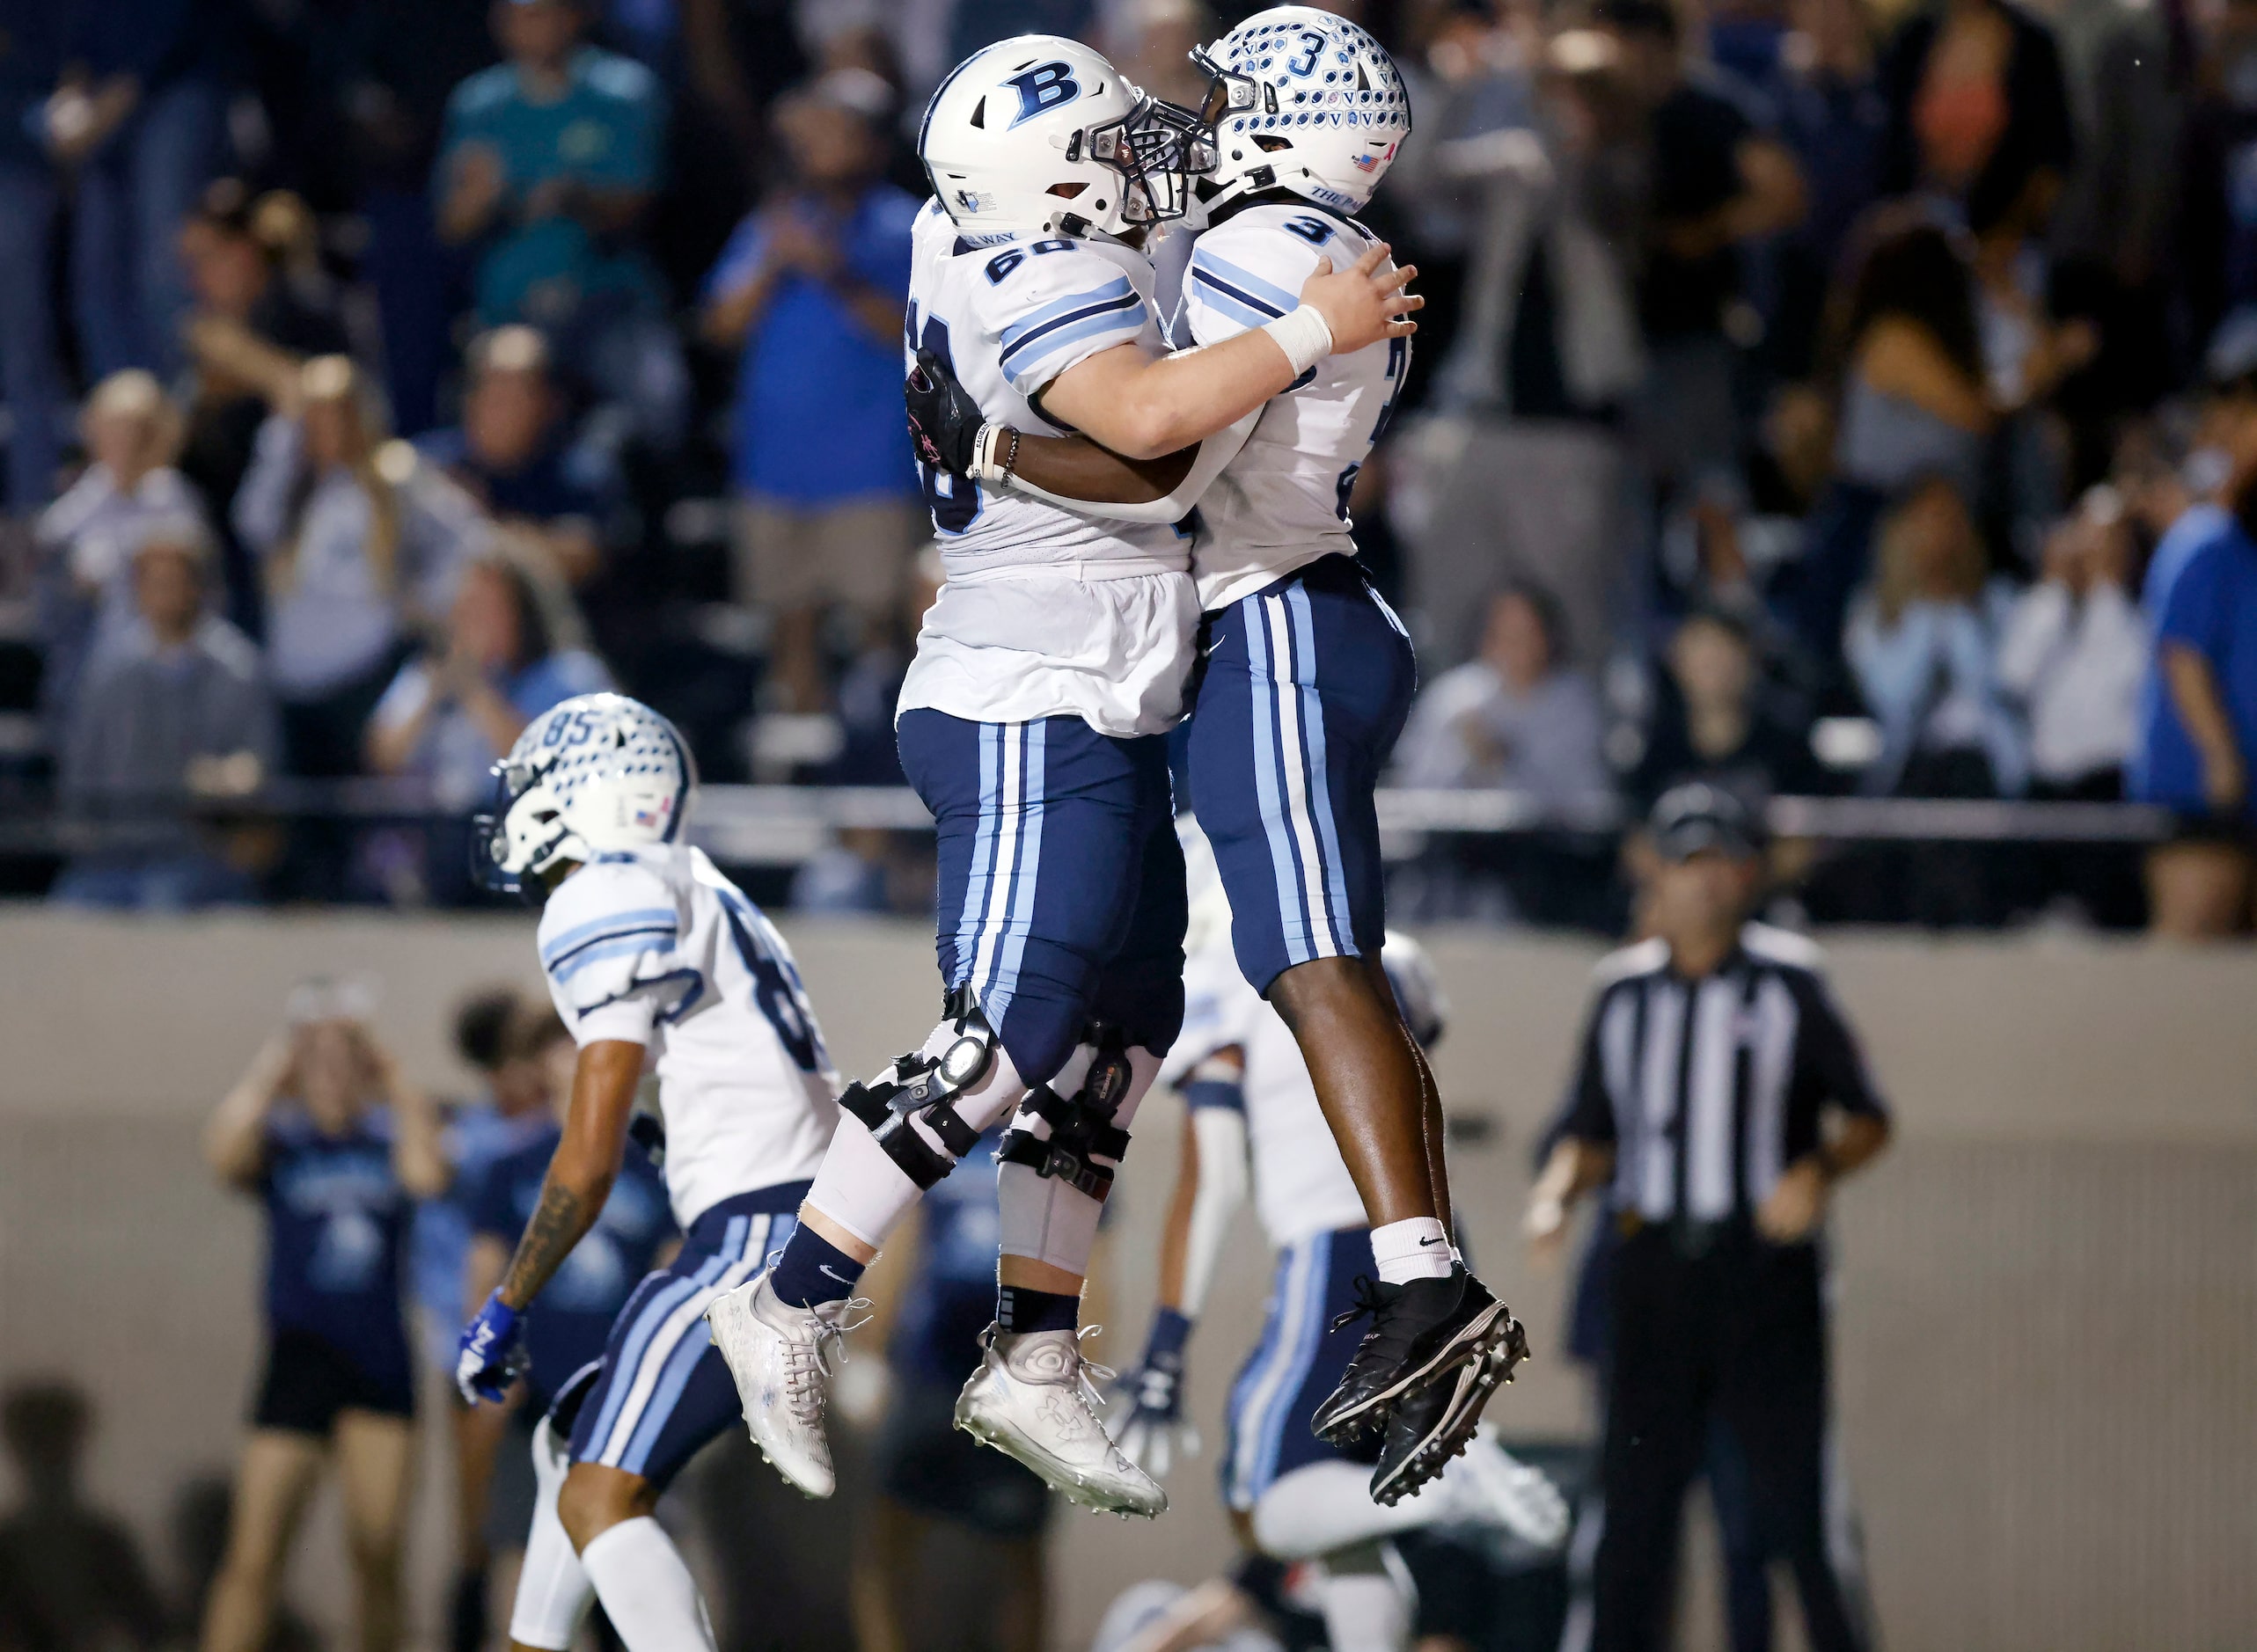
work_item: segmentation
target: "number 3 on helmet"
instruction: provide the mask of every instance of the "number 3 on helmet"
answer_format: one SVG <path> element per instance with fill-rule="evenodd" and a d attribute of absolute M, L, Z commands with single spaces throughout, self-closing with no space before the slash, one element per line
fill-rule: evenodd
<path fill-rule="evenodd" d="M 937 198 L 961 231 L 978 244 L 1097 231 L 1114 236 L 1184 214 L 1191 176 L 1213 167 L 1213 153 L 1195 115 L 1154 99 L 1125 79 L 1102 54 L 1058 35 L 1024 35 L 986 47 L 961 63 L 935 91 L 919 130 L 918 147 Z"/>
<path fill-rule="evenodd" d="M 1359 211 L 1367 201 L 1412 128 L 1409 95 L 1400 72 L 1386 51 L 1361 27 L 1337 15 L 1304 5 L 1286 5 L 1258 12 L 1211 46 L 1193 49 L 1192 62 L 1211 81 L 1201 117 L 1213 136 L 1218 162 L 1200 192 L 1210 210 L 1242 194 L 1278 187 L 1338 211 Z"/>
<path fill-rule="evenodd" d="M 492 811 L 475 817 L 472 844 L 473 871 L 483 887 L 539 899 L 546 894 L 545 874 L 566 861 L 584 862 L 599 854 L 678 840 L 698 784 L 694 764 L 678 733 L 667 719 L 640 701 L 613 693 L 597 693 L 566 700 L 533 720 L 495 770 L 496 793 Z"/>

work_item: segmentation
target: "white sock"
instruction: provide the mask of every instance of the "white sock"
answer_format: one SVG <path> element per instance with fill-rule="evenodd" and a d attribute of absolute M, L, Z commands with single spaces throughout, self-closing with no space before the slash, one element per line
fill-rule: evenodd
<path fill-rule="evenodd" d="M 1381 1281 L 1397 1285 L 1416 1278 L 1446 1278 L 1452 1271 L 1455 1252 L 1441 1223 L 1434 1217 L 1409 1218 L 1371 1229 L 1370 1239 Z"/>
<path fill-rule="evenodd" d="M 716 1640 L 692 1576 L 671 1539 L 653 1517 L 641 1517 L 620 1523 L 598 1534 L 582 1553 L 582 1561 L 607 1614 L 629 1652 L 714 1652 Z"/>
<path fill-rule="evenodd" d="M 1001 1254 L 1043 1261 L 1079 1276 L 1087 1274 L 1104 1202 L 1058 1179 L 1043 1177 L 1030 1166 L 1006 1163 L 997 1168 Z M 1140 1046 L 1128 1050 L 1132 1075 L 1128 1089 L 1111 1117 L 1114 1126 L 1126 1130 L 1160 1071 L 1161 1059 Z M 1081 1087 L 1095 1052 L 1087 1045 L 1077 1048 L 1052 1085 L 1062 1095 Z M 1022 1109 L 1012 1123 L 1046 1141 L 1051 1134 L 1050 1124 L 1030 1110 Z M 1103 1155 L 1092 1154 L 1093 1162 L 1110 1166 L 1117 1162 Z"/>
<path fill-rule="evenodd" d="M 593 1594 L 593 1587 L 557 1513 L 558 1495 L 568 1466 L 552 1436 L 551 1424 L 545 1419 L 538 1427 L 532 1448 L 539 1492 L 517 1585 L 509 1633 L 513 1642 L 550 1652 L 565 1652 L 570 1646 Z"/>
<path fill-rule="evenodd" d="M 1330 1652 L 1404 1652 L 1410 1644 L 1417 1597 L 1400 1563 L 1383 1546 L 1326 1558 L 1322 1598 Z"/>
<path fill-rule="evenodd" d="M 876 1142 L 859 1119 L 844 1114 L 814 1181 L 806 1202 L 868 1245 L 879 1247 L 904 1215 L 922 1195 L 922 1191 Z M 1015 1106 L 1027 1092 L 1008 1056 L 998 1043 L 992 1065 L 980 1083 L 957 1098 L 952 1107 L 971 1129 L 982 1132 Z M 955 1033 L 944 1025 L 928 1040 L 926 1054 L 938 1055 L 954 1042 Z M 913 1117 L 910 1125 L 934 1151 L 946 1152 L 937 1137 Z"/>

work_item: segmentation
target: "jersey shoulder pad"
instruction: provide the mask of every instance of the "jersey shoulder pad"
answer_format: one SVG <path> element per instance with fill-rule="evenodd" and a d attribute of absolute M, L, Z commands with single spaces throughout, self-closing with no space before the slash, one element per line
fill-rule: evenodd
<path fill-rule="evenodd" d="M 1823 948 L 1806 936 L 1773 925 L 1752 921 L 1744 925 L 1740 939 L 1745 950 L 1758 959 L 1816 974 L 1821 972 L 1826 962 Z"/>
<path fill-rule="evenodd" d="M 993 340 L 1002 373 L 1019 393 L 1030 395 L 1071 366 L 1099 351 L 1137 340 L 1152 320 L 1145 292 L 1125 267 L 1099 252 L 1065 238 L 1019 241 L 964 255 L 979 265 L 969 283 L 972 309 L 983 333 Z"/>
<path fill-rule="evenodd" d="M 1601 958 L 1593 969 L 1594 984 L 1602 988 L 1644 975 L 1652 974 L 1667 967 L 1670 956 L 1667 942 L 1657 937 L 1615 951 Z"/>
<path fill-rule="evenodd" d="M 663 876 L 655 869 L 629 856 L 604 856 L 593 860 L 566 880 L 551 895 L 543 910 L 539 930 L 539 946 L 543 969 L 561 980 L 599 950 L 608 954 L 632 941 L 638 951 L 666 948 L 678 937 L 682 925 L 679 899 Z"/>
<path fill-rule="evenodd" d="M 1196 240 L 1186 274 L 1185 296 L 1198 335 L 1205 341 L 1265 325 L 1299 306 L 1301 290 L 1323 257 L 1330 259 L 1335 268 L 1345 267 L 1361 251 L 1349 252 L 1337 222 L 1316 212 L 1267 204 L 1250 208 L 1202 233 Z"/>

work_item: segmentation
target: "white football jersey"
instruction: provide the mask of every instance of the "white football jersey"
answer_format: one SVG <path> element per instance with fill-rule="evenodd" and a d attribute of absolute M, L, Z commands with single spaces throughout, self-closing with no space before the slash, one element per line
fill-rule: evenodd
<path fill-rule="evenodd" d="M 1242 1086 L 1255 1207 L 1271 1244 L 1279 1247 L 1336 1229 L 1367 1225 L 1366 1210 L 1323 1115 L 1298 1043 L 1280 1016 L 1246 983 L 1227 939 L 1189 958 L 1185 972 L 1186 1012 L 1183 1029 L 1167 1057 L 1160 1082 L 1173 1085 L 1216 1052 L 1236 1046 L 1244 1056 Z"/>
<path fill-rule="evenodd" d="M 1193 555 L 1201 605 L 1207 611 L 1224 608 L 1325 554 L 1355 554 L 1347 500 L 1357 473 L 1388 422 L 1410 368 L 1410 339 L 1381 340 L 1351 354 L 1328 356 L 1265 406 L 1246 442 L 1199 501 Z M 1264 325 L 1298 306 L 1300 291 L 1323 257 L 1337 270 L 1349 268 L 1374 242 L 1360 226 L 1310 204 L 1249 206 L 1198 235 L 1182 289 L 1181 322 L 1197 345 L 1210 346 Z"/>
<path fill-rule="evenodd" d="M 564 881 L 547 900 L 538 931 L 541 961 L 557 1010 L 580 1045 L 614 1039 L 646 1045 L 646 1071 L 655 1071 L 667 1140 L 664 1171 L 674 1216 L 685 1232 L 700 1213 L 729 1196 L 813 1176 L 834 1131 L 839 1084 L 788 946 L 764 915 L 693 846 L 659 844 L 598 856 Z"/>
<path fill-rule="evenodd" d="M 978 721 L 1021 721 L 1053 714 L 1079 714 L 1102 733 L 1118 735 L 1162 733 L 1181 718 L 1198 618 L 1187 535 L 1170 526 L 1110 521 L 1011 491 L 993 491 L 927 468 L 923 479 L 948 581 L 923 625 L 899 710 L 927 706 Z M 916 220 L 906 332 L 910 355 L 923 347 L 943 359 L 989 419 L 1030 433 L 1051 428 L 1031 399 L 1066 369 L 1102 351 L 1131 342 L 1161 354 L 1149 262 L 1134 250 L 1100 239 L 968 240 L 934 201 Z"/>

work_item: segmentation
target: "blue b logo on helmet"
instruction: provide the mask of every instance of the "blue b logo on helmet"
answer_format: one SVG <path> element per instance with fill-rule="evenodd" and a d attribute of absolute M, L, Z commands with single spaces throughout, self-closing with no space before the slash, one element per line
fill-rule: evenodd
<path fill-rule="evenodd" d="M 1008 79 L 1006 83 L 1016 89 L 1022 100 L 1019 113 L 1010 124 L 1014 127 L 1081 97 L 1082 90 L 1067 63 L 1052 60 Z"/>

